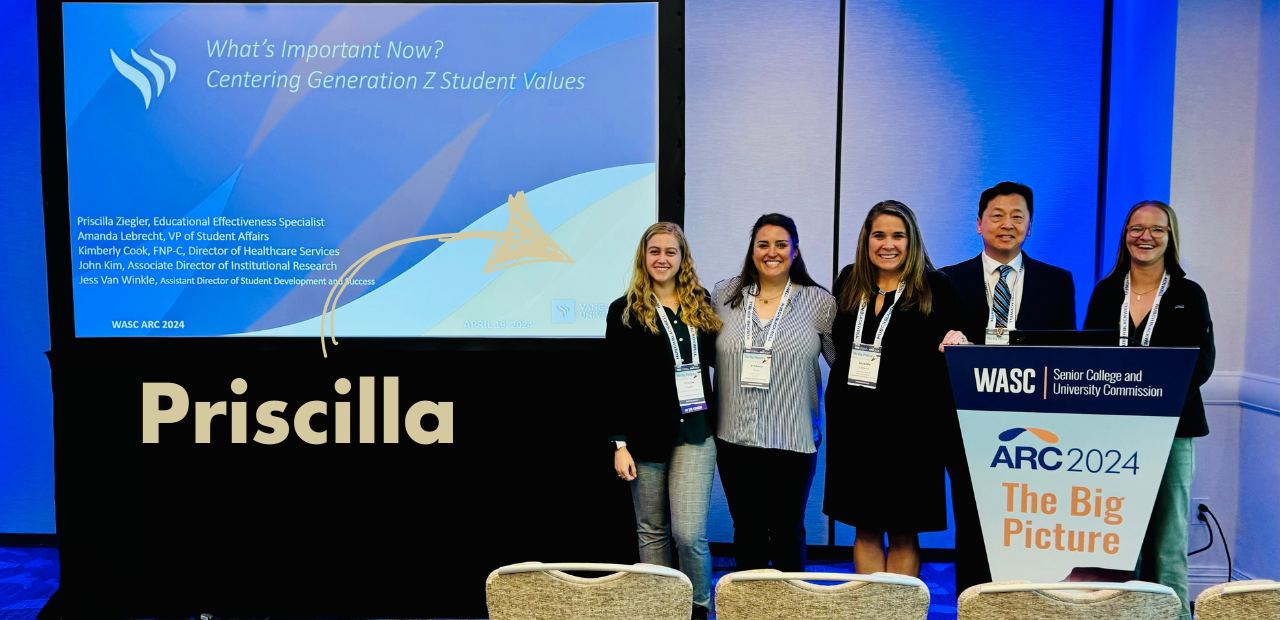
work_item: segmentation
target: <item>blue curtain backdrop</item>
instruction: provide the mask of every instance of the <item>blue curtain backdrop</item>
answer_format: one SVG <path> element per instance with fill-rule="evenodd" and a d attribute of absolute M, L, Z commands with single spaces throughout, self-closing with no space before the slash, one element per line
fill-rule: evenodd
<path fill-rule="evenodd" d="M 1093 277 L 1105 7 L 1102 0 L 1028 3 L 991 0 L 978 3 L 881 0 L 848 3 L 843 125 L 840 263 L 851 263 L 863 217 L 873 204 L 888 197 L 903 201 L 916 211 L 932 260 L 940 267 L 978 256 L 983 242 L 976 232 L 977 200 L 982 190 L 1005 180 L 1025 183 L 1034 189 L 1034 216 L 1025 250 L 1029 255 L 1074 272 L 1078 323 L 1082 324 Z"/>
<path fill-rule="evenodd" d="M 1129 208 L 1141 200 L 1153 199 L 1169 202 L 1170 196 L 1173 114 L 1177 27 L 1177 2 L 1135 2 L 1116 2 L 1112 32 L 1112 73 L 1110 83 L 1110 103 L 1105 214 L 1099 247 L 1098 276 L 1105 276 L 1114 264 L 1119 245 L 1119 235 Z"/>
<path fill-rule="evenodd" d="M 0 264 L 4 264 L 6 276 L 0 304 L 0 533 L 54 533 L 52 406 L 49 369 L 43 354 L 49 347 L 49 329 L 39 155 L 38 60 L 34 1 L 4 0 L 0 4 L 0 57 L 6 58 L 6 82 L 0 98 L 0 223 Z"/>

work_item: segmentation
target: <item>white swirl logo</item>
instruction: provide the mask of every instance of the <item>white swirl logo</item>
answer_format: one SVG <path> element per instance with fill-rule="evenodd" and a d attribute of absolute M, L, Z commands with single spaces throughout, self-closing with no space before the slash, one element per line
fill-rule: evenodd
<path fill-rule="evenodd" d="M 118 71 L 138 88 L 144 98 L 144 107 L 148 109 L 152 98 L 152 88 L 151 81 L 138 69 L 120 59 L 113 50 L 110 50 L 112 60 Z M 165 73 L 161 66 L 155 62 L 137 54 L 135 50 L 130 50 L 130 54 L 135 61 L 149 72 L 155 78 L 155 93 L 157 97 L 161 94 L 166 83 Z M 169 71 L 168 82 L 172 81 L 176 71 L 176 64 L 174 60 L 158 53 L 153 50 L 149 50 L 151 55 L 165 64 Z"/>

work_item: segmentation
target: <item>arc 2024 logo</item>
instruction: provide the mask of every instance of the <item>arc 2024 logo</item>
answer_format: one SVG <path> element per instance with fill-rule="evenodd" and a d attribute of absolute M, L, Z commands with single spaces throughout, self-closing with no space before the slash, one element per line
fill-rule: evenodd
<path fill-rule="evenodd" d="M 1128 469 L 1135 476 L 1138 471 L 1138 456 L 1135 450 L 1122 464 L 1123 454 L 1118 450 L 1084 449 L 1076 447 L 1070 448 L 1065 452 L 1055 445 L 1059 442 L 1059 436 L 1048 430 L 1030 427 L 1015 427 L 1000 433 L 997 438 L 1003 443 L 998 446 L 990 465 L 991 468 L 1003 467 L 1021 470 L 1024 465 L 1033 470 L 1062 471 L 1078 473 L 1090 473 L 1121 474 Z M 1010 445 L 1006 443 L 1019 439 L 1035 438 L 1048 445 L 1043 447 L 1032 445 Z"/>
<path fill-rule="evenodd" d="M 165 72 L 161 65 L 140 55 L 135 50 L 130 50 L 131 57 L 153 77 L 155 82 L 154 90 L 156 98 L 160 96 L 166 83 L 172 81 L 176 73 L 176 62 L 171 58 L 149 49 L 150 54 L 165 65 L 168 69 L 167 82 Z M 120 59 L 113 50 L 109 50 L 112 61 L 119 73 L 135 85 L 143 96 L 145 109 L 149 109 L 152 98 L 152 83 L 142 71 Z"/>

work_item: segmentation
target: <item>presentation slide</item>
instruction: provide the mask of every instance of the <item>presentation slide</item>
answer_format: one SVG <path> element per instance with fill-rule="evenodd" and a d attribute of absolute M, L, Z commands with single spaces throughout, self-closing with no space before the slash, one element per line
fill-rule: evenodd
<path fill-rule="evenodd" d="M 606 307 L 625 290 L 638 237 L 657 219 L 657 3 L 569 4 L 137 4 L 63 3 L 68 183 L 76 337 L 319 336 L 327 302 L 338 336 L 602 337 Z"/>

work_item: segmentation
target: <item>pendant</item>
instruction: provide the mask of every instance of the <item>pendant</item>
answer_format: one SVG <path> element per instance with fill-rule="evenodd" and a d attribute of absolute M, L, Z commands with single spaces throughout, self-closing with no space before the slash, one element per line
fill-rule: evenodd
<path fill-rule="evenodd" d="M 762 300 L 762 302 L 760 303 L 767 305 L 769 302 L 769 300 L 765 299 L 767 300 Z"/>
<path fill-rule="evenodd" d="M 1142 300 L 1142 295 L 1140 294 L 1136 296 L 1138 302 Z"/>

